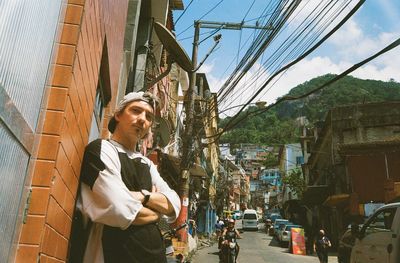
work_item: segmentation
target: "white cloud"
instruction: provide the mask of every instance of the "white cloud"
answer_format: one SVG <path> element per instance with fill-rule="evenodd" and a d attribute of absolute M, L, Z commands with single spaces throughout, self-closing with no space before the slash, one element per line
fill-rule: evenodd
<path fill-rule="evenodd" d="M 374 35 L 370 32 L 364 32 L 355 18 L 352 18 L 325 43 L 330 49 L 322 55 L 310 56 L 291 68 L 281 76 L 275 78 L 254 101 L 261 100 L 266 100 L 269 104 L 274 102 L 277 98 L 287 94 L 289 90 L 300 84 L 319 76 L 330 73 L 337 74 L 342 72 L 350 67 L 374 54 L 382 49 L 400 36 L 399 32 L 385 32 L 381 30 Z M 400 82 L 400 47 L 397 47 L 350 74 L 361 79 L 374 79 L 386 81 L 392 78 Z M 239 105 L 248 101 L 252 94 L 265 82 L 267 75 L 262 68 L 260 64 L 256 64 L 249 71 L 236 88 L 233 95 L 221 105 L 221 109 L 228 108 L 234 105 Z M 221 79 L 213 74 L 214 70 L 219 64 L 214 61 L 204 65 L 200 71 L 206 73 L 212 91 L 217 91 L 223 84 L 228 76 Z M 307 3 L 302 12 L 297 15 L 295 19 L 302 19 L 302 17 L 312 6 L 317 4 L 319 0 L 302 1 Z M 377 24 L 372 21 L 369 29 L 373 28 L 382 28 L 380 24 Z M 395 13 L 389 11 L 388 15 L 391 20 L 397 17 Z M 386 5 L 381 8 L 390 11 L 390 4 L 386 1 Z M 259 67 L 264 73 L 260 75 L 258 71 Z M 249 82 L 253 79 L 257 80 L 253 82 Z M 248 91 L 247 87 L 252 87 Z"/>

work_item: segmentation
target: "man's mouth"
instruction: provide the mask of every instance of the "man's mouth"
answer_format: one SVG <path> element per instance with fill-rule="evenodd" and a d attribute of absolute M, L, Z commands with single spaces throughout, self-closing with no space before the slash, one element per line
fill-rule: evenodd
<path fill-rule="evenodd" d="M 133 125 L 133 126 L 137 133 L 138 132 L 142 132 L 143 128 L 139 126 L 135 125 Z"/>

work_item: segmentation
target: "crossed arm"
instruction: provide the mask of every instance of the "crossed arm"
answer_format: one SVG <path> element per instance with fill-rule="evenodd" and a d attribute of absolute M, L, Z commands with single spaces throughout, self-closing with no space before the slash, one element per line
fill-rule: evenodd
<path fill-rule="evenodd" d="M 163 214 L 169 216 L 173 216 L 175 212 L 173 207 L 169 200 L 153 186 L 153 188 L 146 206 L 141 209 L 132 223 L 134 225 L 141 225 L 150 223 L 155 222 L 159 220 L 162 213 Z M 134 198 L 139 201 L 143 203 L 144 195 L 140 192 L 131 192 Z"/>

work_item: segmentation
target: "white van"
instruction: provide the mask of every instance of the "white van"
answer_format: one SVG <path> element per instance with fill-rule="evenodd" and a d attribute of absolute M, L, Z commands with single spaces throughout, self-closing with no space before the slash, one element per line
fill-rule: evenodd
<path fill-rule="evenodd" d="M 350 263 L 396 263 L 400 262 L 400 203 L 393 203 L 383 206 L 376 210 L 363 226 L 357 235 L 354 246 L 352 249 Z"/>
<path fill-rule="evenodd" d="M 258 230 L 258 218 L 256 210 L 248 209 L 243 212 L 242 223 L 242 229 L 244 230 L 249 229 L 253 229 Z"/>

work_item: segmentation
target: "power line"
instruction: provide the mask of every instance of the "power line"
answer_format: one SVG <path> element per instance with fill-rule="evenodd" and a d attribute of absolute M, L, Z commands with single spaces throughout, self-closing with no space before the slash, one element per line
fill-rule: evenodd
<path fill-rule="evenodd" d="M 260 114 L 285 101 L 291 101 L 300 99 L 308 96 L 330 85 L 335 82 L 354 71 L 374 59 L 391 50 L 400 45 L 400 38 L 399 38 L 393 42 L 380 51 L 371 56 L 364 60 L 354 65 L 335 77 L 316 88 L 306 93 L 299 96 L 286 96 L 278 99 L 276 103 L 270 105 L 263 109 L 254 111 L 247 114 L 240 119 L 236 121 L 235 125 L 231 125 L 226 127 L 228 129 L 224 129 L 225 132 L 234 127 L 238 123 L 246 118 L 250 116 L 255 116 Z M 218 135 L 220 137 L 223 132 Z"/>
<path fill-rule="evenodd" d="M 195 0 L 191 0 L 189 4 L 188 5 L 180 15 L 175 22 L 175 26 L 181 18 L 185 13 L 193 2 Z"/>
<path fill-rule="evenodd" d="M 326 35 L 311 48 L 308 50 L 295 60 L 291 62 L 279 70 L 274 74 L 260 87 L 255 95 L 250 99 L 248 103 L 250 103 L 272 80 L 273 78 L 279 74 L 300 61 L 315 50 L 316 49 L 327 39 L 335 32 L 353 15 L 361 6 L 365 1 L 366 0 L 362 0 L 352 9 L 350 13 L 346 14 L 348 15 Z M 237 114 L 230 120 L 226 126 L 228 128 L 231 122 L 232 123 L 233 122 L 235 118 L 237 118 L 238 114 Z M 243 111 L 244 107 L 243 106 L 239 112 Z"/>
<path fill-rule="evenodd" d="M 195 20 L 200 20 L 204 18 L 207 15 L 216 9 L 224 0 L 221 0 L 208 11 L 198 19 Z M 192 24 L 190 25 L 178 34 L 176 35 L 179 36 L 188 30 L 194 25 Z"/>
<path fill-rule="evenodd" d="M 299 33 L 293 35 L 293 39 L 289 42 L 290 38 L 288 38 L 272 56 L 265 61 L 271 62 L 265 69 L 264 74 L 269 68 L 275 64 L 274 69 L 270 70 L 272 73 L 282 66 L 280 66 L 284 60 L 292 61 L 296 57 L 295 53 L 299 53 L 301 54 L 313 43 L 331 23 L 344 9 L 349 3 L 347 3 L 345 7 L 341 6 L 329 16 L 328 15 L 329 19 L 325 19 L 321 27 L 317 29 L 316 33 L 307 39 L 307 36 L 313 31 L 309 31 L 301 40 L 298 36 L 304 35 L 305 30 L 308 28 L 316 29 L 316 25 L 321 24 L 322 18 L 326 17 L 330 9 L 328 9 L 330 3 L 319 10 L 317 15 L 313 17 L 309 23 L 305 25 L 304 21 L 298 27 Z M 226 93 L 233 92 L 233 88 L 238 84 L 237 80 L 236 82 L 232 83 L 230 89 L 225 92 L 225 97 L 220 97 L 218 101 L 223 102 L 226 97 Z M 282 54 L 287 51 L 289 46 L 294 43 L 298 43 L 297 46 L 284 57 L 277 54 Z M 252 100 L 249 100 L 249 104 L 260 92 L 260 88 L 252 97 Z M 266 88 L 264 84 L 261 88 L 262 89 Z M 243 89 L 238 95 L 243 94 Z M 250 87 L 245 87 L 246 90 Z M 311 27 L 312 23 L 315 25 Z M 279 58 L 280 62 L 277 64 Z M 254 84 L 255 80 L 251 83 Z"/>

